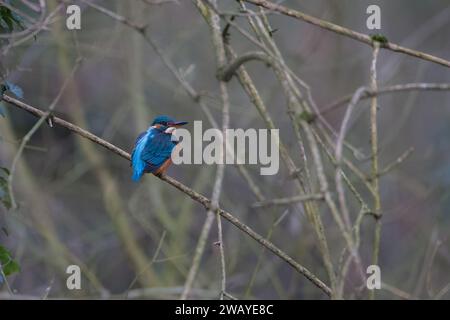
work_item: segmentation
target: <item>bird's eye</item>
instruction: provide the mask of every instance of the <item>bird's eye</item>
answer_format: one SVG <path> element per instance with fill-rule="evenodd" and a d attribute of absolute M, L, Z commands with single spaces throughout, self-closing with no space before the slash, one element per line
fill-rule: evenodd
<path fill-rule="evenodd" d="M 163 126 L 167 126 L 167 122 L 162 122 L 162 124 Z"/>

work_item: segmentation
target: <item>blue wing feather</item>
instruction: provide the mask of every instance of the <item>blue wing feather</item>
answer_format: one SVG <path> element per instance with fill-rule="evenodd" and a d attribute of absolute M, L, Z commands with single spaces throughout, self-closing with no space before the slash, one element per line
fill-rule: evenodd
<path fill-rule="evenodd" d="M 133 178 L 134 181 L 138 181 L 145 172 L 154 172 L 171 156 L 171 152 L 177 143 L 171 140 L 171 135 L 165 133 L 159 130 L 153 128 L 143 133 L 137 138 L 135 147 L 132 154 Z"/>
<path fill-rule="evenodd" d="M 132 178 L 134 181 L 138 181 L 140 179 L 144 172 L 146 165 L 146 163 L 141 159 L 141 155 L 149 138 L 150 134 L 151 133 L 147 131 L 139 135 L 139 136 L 136 141 L 135 146 L 132 153 L 131 160 L 131 164 L 133 168 L 133 174 Z"/>
<path fill-rule="evenodd" d="M 160 132 L 154 134 L 152 138 L 148 140 L 146 145 L 143 151 L 141 156 L 142 160 L 148 164 L 151 170 L 154 166 L 155 169 L 162 165 L 171 155 L 172 151 L 176 144 L 171 140 L 171 135 Z"/>
<path fill-rule="evenodd" d="M 143 132 L 140 134 L 139 135 L 136 139 L 135 144 L 137 144 L 142 137 L 143 139 L 143 136 L 147 134 L 147 131 Z"/>
<path fill-rule="evenodd" d="M 132 153 L 131 157 L 132 161 L 130 164 L 130 166 L 134 166 L 134 162 L 133 159 L 135 158 L 135 154 L 137 151 L 138 144 L 141 139 L 147 134 L 147 130 L 146 132 L 144 132 L 140 134 L 139 135 L 136 139 L 135 144 L 135 146 L 132 152 Z"/>

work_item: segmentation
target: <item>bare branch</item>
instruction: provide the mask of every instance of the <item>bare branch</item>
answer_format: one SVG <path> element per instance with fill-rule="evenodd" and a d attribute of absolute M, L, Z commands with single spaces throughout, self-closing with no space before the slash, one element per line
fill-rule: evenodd
<path fill-rule="evenodd" d="M 342 214 L 346 223 L 348 229 L 351 225 L 350 217 L 346 203 L 345 194 L 344 188 L 342 183 L 341 164 L 343 156 L 343 145 L 349 122 L 353 110 L 360 99 L 366 88 L 362 87 L 355 92 L 349 105 L 347 108 L 344 118 L 342 122 L 338 138 L 336 143 L 335 158 L 336 164 L 338 167 L 335 175 L 336 187 L 337 191 Z"/>
<path fill-rule="evenodd" d="M 151 5 L 158 5 L 174 3 L 176 4 L 180 4 L 179 0 L 140 0 L 146 4 Z"/>
<path fill-rule="evenodd" d="M 414 148 L 412 147 L 407 150 L 395 160 L 389 164 L 383 169 L 378 172 L 377 176 L 380 177 L 388 173 L 394 169 L 402 163 L 411 155 L 414 150 Z"/>
<path fill-rule="evenodd" d="M 372 166 L 371 170 L 372 184 L 374 191 L 374 211 L 377 218 L 375 223 L 374 240 L 372 262 L 373 265 L 378 265 L 378 260 L 380 247 L 381 233 L 381 199 L 379 187 L 379 180 L 378 173 L 379 175 L 378 160 L 378 123 L 377 119 L 378 107 L 377 95 L 371 97 L 370 118 L 370 137 L 372 156 Z M 380 46 L 378 42 L 374 42 L 372 61 L 370 71 L 370 87 L 372 91 L 377 91 L 377 60 Z M 372 290 L 369 293 L 369 298 L 374 299 L 376 291 Z"/>
<path fill-rule="evenodd" d="M 265 0 L 242 0 L 259 6 L 260 6 L 272 11 L 277 11 L 283 14 L 306 22 L 348 37 L 358 41 L 372 46 L 374 42 L 370 36 L 349 29 L 321 19 L 311 16 L 299 11 Z M 450 68 L 450 61 L 426 53 L 403 47 L 394 43 L 388 42 L 384 43 L 380 43 L 380 47 L 386 49 L 396 52 L 398 52 L 445 66 Z"/>
<path fill-rule="evenodd" d="M 450 83 L 408 83 L 406 84 L 401 84 L 384 87 L 379 88 L 376 92 L 369 89 L 364 92 L 360 99 L 362 100 L 378 95 L 378 96 L 383 94 L 407 91 L 423 90 L 424 91 L 450 91 Z M 324 107 L 320 110 L 320 114 L 323 115 L 337 109 L 341 107 L 350 101 L 352 97 L 352 94 L 349 94 L 335 101 Z"/>
<path fill-rule="evenodd" d="M 287 198 L 282 198 L 269 200 L 253 203 L 252 207 L 256 208 L 274 206 L 281 206 L 301 202 L 312 200 L 323 200 L 325 195 L 321 194 L 311 194 L 309 195 L 305 194 Z"/>
<path fill-rule="evenodd" d="M 263 52 L 248 52 L 233 60 L 226 66 L 219 70 L 218 74 L 218 78 L 223 81 L 229 81 L 236 72 L 239 67 L 245 63 L 252 60 L 259 60 L 264 62 L 267 64 L 272 64 L 272 62 L 268 56 L 268 55 Z"/>

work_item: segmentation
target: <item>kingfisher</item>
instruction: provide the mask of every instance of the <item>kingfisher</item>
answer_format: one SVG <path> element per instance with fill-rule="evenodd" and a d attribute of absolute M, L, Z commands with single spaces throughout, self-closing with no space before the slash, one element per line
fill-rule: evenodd
<path fill-rule="evenodd" d="M 165 172 L 171 163 L 171 155 L 173 150 L 178 143 L 178 141 L 173 135 L 176 128 L 189 123 L 184 121 L 176 121 L 170 117 L 165 115 L 155 117 L 148 130 L 140 134 L 136 140 L 131 159 L 131 165 L 133 169 L 132 179 L 138 182 L 144 173 L 152 173 L 159 176 Z"/>

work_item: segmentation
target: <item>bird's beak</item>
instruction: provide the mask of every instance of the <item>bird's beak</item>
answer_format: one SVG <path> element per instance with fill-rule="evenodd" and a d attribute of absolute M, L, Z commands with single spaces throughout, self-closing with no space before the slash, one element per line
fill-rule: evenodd
<path fill-rule="evenodd" d="M 174 128 L 175 127 L 179 127 L 187 124 L 189 122 L 183 121 L 180 121 L 173 123 Z"/>

